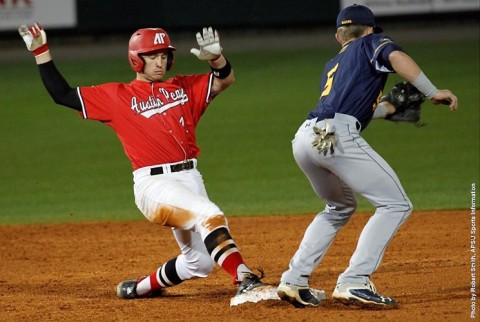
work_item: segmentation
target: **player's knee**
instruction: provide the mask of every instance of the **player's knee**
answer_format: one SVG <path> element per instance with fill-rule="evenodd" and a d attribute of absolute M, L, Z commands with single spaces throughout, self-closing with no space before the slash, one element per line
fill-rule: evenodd
<path fill-rule="evenodd" d="M 221 214 L 217 214 L 210 216 L 205 217 L 201 220 L 200 224 L 202 229 L 205 230 L 206 235 L 220 227 L 227 227 L 228 225 L 227 220 L 223 213 L 219 213 Z"/>
<path fill-rule="evenodd" d="M 215 266 L 215 263 L 209 254 L 200 253 L 202 254 L 197 254 L 197 256 L 191 261 L 187 261 L 187 266 L 195 277 L 206 277 L 211 273 Z"/>
<path fill-rule="evenodd" d="M 408 199 L 407 199 L 404 206 L 405 218 L 406 220 L 409 217 L 413 210 L 413 206 L 412 202 Z"/>
<path fill-rule="evenodd" d="M 396 216 L 401 219 L 401 223 L 405 222 L 409 217 L 411 214 L 413 210 L 413 205 L 409 199 L 407 197 L 407 199 L 399 203 L 388 206 L 388 212 L 394 216 Z"/>
<path fill-rule="evenodd" d="M 400 203 L 399 202 L 399 207 L 400 207 L 402 211 L 409 215 L 413 210 L 413 205 L 409 198 L 405 197 L 405 200 Z"/>
<path fill-rule="evenodd" d="M 214 268 L 215 264 L 213 260 L 209 255 L 210 254 L 197 251 L 194 252 L 190 251 L 186 253 L 179 255 L 177 259 L 177 270 L 179 277 L 183 280 L 194 278 L 202 278 L 207 277 L 211 273 Z"/>
<path fill-rule="evenodd" d="M 409 200 L 408 199 L 409 212 L 410 214 L 413 210 L 413 203 Z"/>
<path fill-rule="evenodd" d="M 345 215 L 351 217 L 349 216 L 353 215 L 356 210 L 357 206 L 357 205 L 356 201 L 351 204 L 347 206 L 343 209 L 343 213 L 345 213 Z"/>
<path fill-rule="evenodd" d="M 401 218 L 401 223 L 399 224 L 404 224 L 410 216 L 413 210 L 413 206 L 410 201 L 406 204 L 405 204 L 403 208 L 401 213 L 403 214 Z"/>
<path fill-rule="evenodd" d="M 335 221 L 339 223 L 345 224 L 351 217 L 355 211 L 356 209 L 356 201 L 348 205 L 338 206 L 332 206 L 328 205 L 326 206 L 324 211 L 323 212 L 330 220 L 331 221 Z"/>
<path fill-rule="evenodd" d="M 344 204 L 340 205 L 335 207 L 335 210 L 340 214 L 345 217 L 351 217 L 354 213 L 356 210 L 357 206 L 357 202 L 355 198 L 350 199 L 352 200 L 345 200 Z"/>

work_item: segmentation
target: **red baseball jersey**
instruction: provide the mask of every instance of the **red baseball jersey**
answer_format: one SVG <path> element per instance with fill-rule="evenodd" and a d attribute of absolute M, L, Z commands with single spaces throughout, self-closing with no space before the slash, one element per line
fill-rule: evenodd
<path fill-rule="evenodd" d="M 200 118 L 213 98 L 211 91 L 214 76 L 210 73 L 198 75 L 177 76 L 162 82 L 148 82 L 135 80 L 130 83 L 110 83 L 89 87 L 79 87 L 77 91 L 82 103 L 81 116 L 85 119 L 97 120 L 109 126 L 115 131 L 123 146 L 126 154 L 131 161 L 133 170 L 147 166 L 181 161 L 186 159 L 195 158 L 199 155 L 200 150 L 196 143 L 195 130 Z"/>

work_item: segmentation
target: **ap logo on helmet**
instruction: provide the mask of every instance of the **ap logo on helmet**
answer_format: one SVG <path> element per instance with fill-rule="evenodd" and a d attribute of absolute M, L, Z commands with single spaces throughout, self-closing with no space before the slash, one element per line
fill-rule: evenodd
<path fill-rule="evenodd" d="M 154 43 L 155 45 L 159 44 L 163 44 L 165 43 L 164 38 L 165 40 L 166 34 L 164 33 L 156 33 L 154 39 Z"/>

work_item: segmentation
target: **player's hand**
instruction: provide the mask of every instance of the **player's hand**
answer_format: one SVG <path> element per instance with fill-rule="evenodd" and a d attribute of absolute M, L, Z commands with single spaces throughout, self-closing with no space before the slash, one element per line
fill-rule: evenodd
<path fill-rule="evenodd" d="M 212 29 L 212 27 L 207 28 L 203 28 L 203 36 L 199 31 L 196 36 L 197 41 L 200 48 L 193 48 L 189 51 L 199 59 L 202 60 L 214 60 L 221 56 L 222 48 L 220 45 L 219 37 L 217 31 Z"/>
<path fill-rule="evenodd" d="M 28 50 L 32 52 L 36 57 L 48 51 L 47 41 L 47 37 L 45 32 L 40 24 L 36 23 L 31 27 L 29 28 L 25 25 L 19 26 L 18 30 L 25 43 Z"/>
<path fill-rule="evenodd" d="M 458 100 L 456 96 L 449 90 L 448 89 L 444 89 L 442 90 L 438 90 L 436 94 L 431 98 L 431 101 L 435 104 L 439 104 L 448 105 L 451 111 L 452 110 L 453 111 L 457 110 L 458 106 Z"/>
<path fill-rule="evenodd" d="M 395 108 L 394 112 L 387 115 L 385 119 L 396 122 L 411 122 L 418 126 L 422 126 L 426 124 L 420 122 L 420 117 L 422 105 L 426 98 L 417 88 L 410 83 L 403 81 L 395 84 L 390 92 L 388 92 L 385 96 L 381 97 L 380 102 L 385 104 L 390 103 Z"/>

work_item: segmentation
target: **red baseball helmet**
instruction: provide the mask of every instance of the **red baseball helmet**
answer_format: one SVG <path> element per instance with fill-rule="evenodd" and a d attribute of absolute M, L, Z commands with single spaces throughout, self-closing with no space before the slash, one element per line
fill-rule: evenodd
<path fill-rule="evenodd" d="M 128 53 L 130 65 L 135 72 L 142 73 L 144 66 L 144 61 L 140 55 L 159 50 L 168 49 L 167 71 L 173 66 L 173 51 L 176 49 L 171 44 L 168 34 L 162 28 L 146 28 L 144 29 L 140 29 L 133 33 L 130 39 Z"/>

